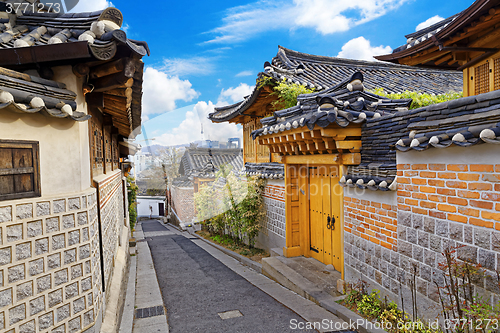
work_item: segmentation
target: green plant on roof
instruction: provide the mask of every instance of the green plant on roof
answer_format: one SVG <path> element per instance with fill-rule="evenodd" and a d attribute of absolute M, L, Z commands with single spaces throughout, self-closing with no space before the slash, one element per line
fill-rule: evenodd
<path fill-rule="evenodd" d="M 290 108 L 297 105 L 297 97 L 302 94 L 309 94 L 315 92 L 315 90 L 307 88 L 303 85 L 289 82 L 285 79 L 278 82 L 272 78 L 267 76 L 263 76 L 257 80 L 257 87 L 260 88 L 267 86 L 271 87 L 275 91 L 271 94 L 277 96 L 277 100 L 271 103 L 275 110 L 280 110 Z"/>
<path fill-rule="evenodd" d="M 411 91 L 407 91 L 400 93 L 389 93 L 385 92 L 383 88 L 379 88 L 370 91 L 368 91 L 377 95 L 391 99 L 407 99 L 411 98 L 413 101 L 409 109 L 415 109 L 426 106 L 443 102 L 456 99 L 464 97 L 462 92 L 450 92 L 443 94 L 430 94 L 418 92 Z"/>

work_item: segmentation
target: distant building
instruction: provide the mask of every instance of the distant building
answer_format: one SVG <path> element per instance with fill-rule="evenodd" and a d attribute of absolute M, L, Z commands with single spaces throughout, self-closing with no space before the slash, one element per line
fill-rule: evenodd
<path fill-rule="evenodd" d="M 179 169 L 179 173 L 181 176 L 173 180 L 170 192 L 171 199 L 170 203 L 174 221 L 178 224 L 192 223 L 196 219 L 195 215 L 194 194 L 198 192 L 199 188 L 204 184 L 211 183 L 215 180 L 215 175 L 221 165 L 226 165 L 239 172 L 243 169 L 242 149 L 221 149 L 199 148 L 188 148 L 183 155 Z"/>

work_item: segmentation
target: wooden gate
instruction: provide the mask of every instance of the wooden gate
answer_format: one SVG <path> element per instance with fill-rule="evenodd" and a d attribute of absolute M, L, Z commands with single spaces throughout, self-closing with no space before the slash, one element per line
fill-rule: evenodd
<path fill-rule="evenodd" d="M 332 264 L 336 270 L 341 271 L 341 206 L 340 204 L 342 189 L 338 183 L 339 179 L 338 166 L 317 166 L 309 168 L 309 187 L 308 185 L 309 198 L 310 256 L 326 264 Z"/>

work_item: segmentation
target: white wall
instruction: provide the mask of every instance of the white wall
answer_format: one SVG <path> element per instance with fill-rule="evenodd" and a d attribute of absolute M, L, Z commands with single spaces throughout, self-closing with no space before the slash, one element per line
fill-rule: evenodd
<path fill-rule="evenodd" d="M 68 118 L 60 119 L 40 114 L 29 114 L 17 113 L 3 110 L 0 114 L 0 139 L 23 140 L 38 141 L 40 146 L 40 168 L 42 197 L 74 193 L 84 191 L 90 187 L 90 164 L 88 122 L 80 123 Z M 77 110 L 86 113 L 86 106 L 81 88 L 82 82 L 72 72 L 71 66 L 54 67 L 54 80 L 66 83 L 69 89 L 79 94 L 77 101 Z"/>
<path fill-rule="evenodd" d="M 138 216 L 150 216 L 151 213 L 150 206 L 154 209 L 153 210 L 152 216 L 159 216 L 159 203 L 161 203 L 165 204 L 165 198 L 163 197 L 154 198 L 150 197 L 137 197 L 137 212 Z M 166 210 L 166 206 L 164 206 L 164 210 Z"/>

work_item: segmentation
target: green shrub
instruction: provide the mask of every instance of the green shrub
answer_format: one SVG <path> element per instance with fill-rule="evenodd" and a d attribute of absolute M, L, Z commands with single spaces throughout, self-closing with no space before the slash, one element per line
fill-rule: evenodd
<path fill-rule="evenodd" d="M 135 183 L 135 179 L 132 177 L 127 177 L 127 181 L 128 201 L 129 221 L 131 230 L 133 231 L 137 220 L 137 216 L 136 205 L 137 207 L 136 199 L 138 188 L 138 187 Z"/>
<path fill-rule="evenodd" d="M 271 94 L 277 96 L 277 100 L 276 100 L 271 103 L 275 110 L 280 110 L 290 108 L 297 105 L 297 97 L 302 94 L 309 94 L 314 92 L 314 89 L 309 89 L 302 85 L 301 84 L 291 83 L 284 79 L 282 81 L 278 82 L 272 78 L 267 76 L 263 76 L 263 77 L 257 80 L 257 87 L 260 88 L 264 86 L 269 86 L 275 91 Z"/>
<path fill-rule="evenodd" d="M 460 98 L 463 98 L 463 93 L 450 92 L 445 94 L 437 94 L 439 95 L 410 91 L 406 91 L 402 93 L 388 93 L 383 90 L 383 88 L 378 88 L 376 89 L 369 92 L 371 92 L 382 97 L 386 97 L 392 99 L 413 99 L 411 106 L 410 104 L 410 109 L 415 109 L 426 106 Z"/>

